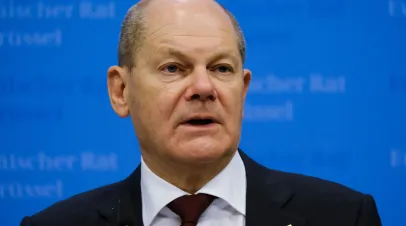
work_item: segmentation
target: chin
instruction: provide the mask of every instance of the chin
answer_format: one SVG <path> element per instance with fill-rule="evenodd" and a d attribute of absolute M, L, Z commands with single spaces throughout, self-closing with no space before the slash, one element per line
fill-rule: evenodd
<path fill-rule="evenodd" d="M 215 140 L 203 139 L 195 139 L 193 140 L 187 141 L 183 144 L 178 146 L 178 149 L 175 150 L 177 158 L 181 159 L 181 161 L 185 162 L 198 164 L 214 162 L 228 155 L 228 153 L 230 150 L 229 145 L 227 145 L 227 142 L 223 142 Z"/>

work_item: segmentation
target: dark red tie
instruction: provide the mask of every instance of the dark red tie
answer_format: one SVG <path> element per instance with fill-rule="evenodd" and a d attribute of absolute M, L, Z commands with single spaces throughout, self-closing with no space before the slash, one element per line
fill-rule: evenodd
<path fill-rule="evenodd" d="M 186 195 L 178 198 L 168 204 L 169 209 L 170 209 L 180 217 L 182 222 L 180 226 L 196 226 L 199 219 L 201 215 L 213 201 L 215 197 L 210 195 L 204 194 L 198 194 L 194 195 Z"/>

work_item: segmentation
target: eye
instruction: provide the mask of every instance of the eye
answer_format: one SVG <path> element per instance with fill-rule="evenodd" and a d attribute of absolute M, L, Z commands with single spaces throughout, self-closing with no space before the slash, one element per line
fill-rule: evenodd
<path fill-rule="evenodd" d="M 216 70 L 220 73 L 231 73 L 233 72 L 233 68 L 231 66 L 225 65 L 221 65 L 217 66 L 213 69 Z"/>
<path fill-rule="evenodd" d="M 181 67 L 175 64 L 170 64 L 166 65 L 162 67 L 161 66 L 161 70 L 165 73 L 167 73 L 172 74 L 181 72 L 184 70 Z"/>

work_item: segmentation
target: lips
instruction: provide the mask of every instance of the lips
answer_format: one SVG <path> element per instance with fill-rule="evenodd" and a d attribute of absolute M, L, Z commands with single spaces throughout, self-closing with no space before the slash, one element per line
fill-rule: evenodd
<path fill-rule="evenodd" d="M 181 124 L 195 126 L 203 126 L 212 124 L 216 123 L 220 123 L 219 122 L 215 117 L 211 116 L 207 115 L 209 116 L 199 115 L 201 116 L 195 116 L 189 117 L 182 122 Z"/>

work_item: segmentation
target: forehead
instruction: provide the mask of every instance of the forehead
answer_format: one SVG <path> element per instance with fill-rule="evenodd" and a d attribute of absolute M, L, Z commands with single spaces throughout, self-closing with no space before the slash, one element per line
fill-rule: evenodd
<path fill-rule="evenodd" d="M 196 1 L 176 3 L 166 0 L 166 2 L 162 2 L 158 5 L 154 5 L 149 8 L 146 13 L 147 18 L 146 43 L 150 48 L 158 49 L 162 46 L 168 46 L 179 49 L 179 51 L 191 51 L 197 53 L 203 53 L 211 51 L 215 48 L 227 49 L 228 52 L 233 51 L 238 52 L 237 37 L 234 28 L 230 19 L 224 10 L 218 5 L 212 1 L 208 2 L 202 1 Z"/>

